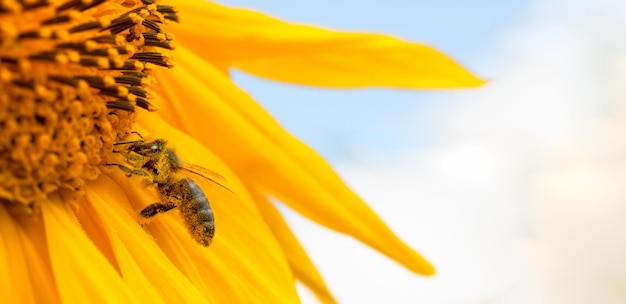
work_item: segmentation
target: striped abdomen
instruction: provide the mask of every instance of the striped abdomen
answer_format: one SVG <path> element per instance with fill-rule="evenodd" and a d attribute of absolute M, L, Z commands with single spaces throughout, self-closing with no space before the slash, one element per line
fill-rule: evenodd
<path fill-rule="evenodd" d="M 168 192 L 170 197 L 175 193 L 175 198 L 179 203 L 178 207 L 193 239 L 200 244 L 204 246 L 209 246 L 213 238 L 215 230 L 213 212 L 208 200 L 203 192 L 196 182 L 189 178 L 185 177 L 169 185 L 169 187 L 175 187 L 176 191 L 161 191 L 161 193 Z"/>

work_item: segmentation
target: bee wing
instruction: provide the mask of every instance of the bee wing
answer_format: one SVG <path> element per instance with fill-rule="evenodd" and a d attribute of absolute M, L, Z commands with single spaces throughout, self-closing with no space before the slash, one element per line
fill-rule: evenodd
<path fill-rule="evenodd" d="M 213 171 L 197 165 L 186 163 L 178 169 L 180 169 L 188 173 L 191 173 L 202 178 L 211 182 L 231 192 L 233 191 L 222 183 L 226 181 L 224 177 Z"/>

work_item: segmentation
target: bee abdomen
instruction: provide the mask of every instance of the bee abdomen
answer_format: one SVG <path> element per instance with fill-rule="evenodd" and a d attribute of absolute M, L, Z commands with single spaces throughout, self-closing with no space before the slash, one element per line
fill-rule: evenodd
<path fill-rule="evenodd" d="M 191 179 L 186 178 L 180 181 L 187 189 L 186 193 L 189 194 L 181 202 L 179 208 L 182 215 L 194 240 L 205 246 L 209 246 L 213 238 L 215 230 L 213 212 L 208 200 L 198 185 Z"/>

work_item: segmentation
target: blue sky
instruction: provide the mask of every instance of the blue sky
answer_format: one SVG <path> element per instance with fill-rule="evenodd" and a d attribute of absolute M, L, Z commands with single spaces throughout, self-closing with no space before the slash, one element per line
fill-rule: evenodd
<path fill-rule="evenodd" d="M 431 45 L 445 52 L 490 82 L 478 90 L 443 91 L 357 90 L 327 90 L 283 85 L 235 74 L 235 79 L 283 123 L 285 127 L 326 156 L 353 189 L 362 196 L 401 238 L 431 260 L 439 272 L 433 279 L 417 276 L 347 236 L 330 233 L 284 207 L 281 211 L 341 303 L 491 303 L 495 304 L 550 303 L 626 303 L 623 287 L 626 276 L 626 237 L 619 231 L 625 231 L 626 132 L 626 18 L 626 2 L 618 0 L 469 1 L 325 1 L 305 2 L 277 1 L 229 1 L 225 3 L 256 8 L 286 20 L 315 24 L 330 28 L 382 32 Z M 316 302 L 303 291 L 304 303 Z"/>
<path fill-rule="evenodd" d="M 435 263 L 439 272 L 435 278 L 424 278 L 411 273 L 352 239 L 325 230 L 285 208 L 281 209 L 333 292 L 342 303 L 383 303 L 394 295 L 393 303 L 482 303 L 507 291 L 519 277 L 520 262 L 516 245 L 523 225 L 523 188 L 527 168 L 524 139 L 554 128 L 550 125 L 552 116 L 534 116 L 548 103 L 540 99 L 544 91 L 537 91 L 530 106 L 523 94 L 527 88 L 532 88 L 534 73 L 541 73 L 543 56 L 527 55 L 526 50 L 549 54 L 542 45 L 550 45 L 542 38 L 538 46 L 524 36 L 531 11 L 529 1 L 427 1 L 316 1 L 312 2 L 231 0 L 221 3 L 256 9 L 285 20 L 336 29 L 385 33 L 409 40 L 425 43 L 442 51 L 492 83 L 481 90 L 442 91 L 377 89 L 333 90 L 282 84 L 255 78 L 241 73 L 233 73 L 235 81 L 263 105 L 291 132 L 306 142 L 328 159 L 356 192 L 363 197 L 400 237 Z M 311 296 L 302 291 L 304 303 L 315 303 Z M 524 60 L 540 62 L 526 70 Z M 520 137 L 509 136 L 519 130 L 523 131 Z"/>
<path fill-rule="evenodd" d="M 235 81 L 271 112 L 287 129 L 313 147 L 332 162 L 352 158 L 354 154 L 367 153 L 378 154 L 421 144 L 429 139 L 419 135 L 429 127 L 431 107 L 438 107 L 441 98 L 452 93 L 443 91 L 427 91 L 382 89 L 330 90 L 283 84 L 256 78 L 241 73 L 233 72 Z M 253 8 L 288 21 L 311 24 L 333 29 L 376 32 L 389 34 L 409 40 L 425 43 L 444 52 L 479 75 L 489 79 L 499 76 L 489 73 L 482 63 L 495 53 L 494 44 L 510 28 L 520 22 L 528 6 L 528 1 L 494 1 L 490 0 L 472 1 L 451 0 L 439 1 L 413 1 L 399 0 L 377 1 L 307 1 L 277 0 L 273 1 L 229 0 L 219 2 L 232 6 Z"/>

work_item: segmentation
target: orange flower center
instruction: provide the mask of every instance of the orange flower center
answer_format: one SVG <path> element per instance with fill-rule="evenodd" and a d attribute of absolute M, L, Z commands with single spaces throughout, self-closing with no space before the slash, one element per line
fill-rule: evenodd
<path fill-rule="evenodd" d="M 153 0 L 72 0 L 65 1 L 45 0 L 2 0 L 0 4 L 0 200 L 32 207 L 46 200 L 50 193 L 56 192 L 67 198 L 79 196 L 86 181 L 95 179 L 104 169 L 105 162 L 114 152 L 114 143 L 127 137 L 134 121 L 134 112 L 136 108 L 154 112 L 157 108 L 150 103 L 151 95 L 147 88 L 152 84 L 151 71 L 154 65 L 172 67 L 172 61 L 166 52 L 173 49 L 172 36 L 162 31 L 161 26 L 170 21 L 178 21 L 178 16 L 172 7 L 158 4 Z"/>

